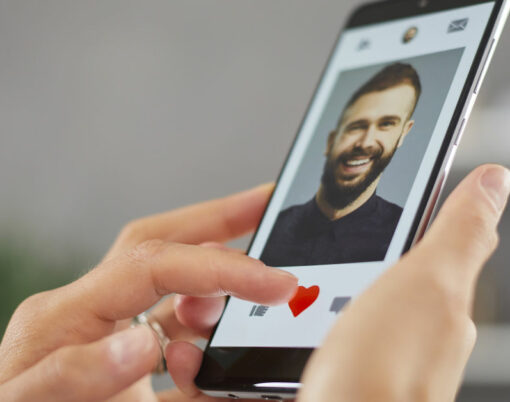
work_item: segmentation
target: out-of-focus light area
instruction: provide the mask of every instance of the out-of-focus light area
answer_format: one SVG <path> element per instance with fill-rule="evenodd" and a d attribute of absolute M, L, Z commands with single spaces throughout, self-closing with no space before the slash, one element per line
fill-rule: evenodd
<path fill-rule="evenodd" d="M 100 259 L 124 224 L 135 218 L 235 192 L 276 178 L 340 28 L 351 8 L 360 2 L 353 0 L 212 0 L 132 1 L 0 0 L 0 335 L 16 305 L 29 294 L 68 282 L 94 266 Z M 469 365 L 465 387 L 458 398 L 459 402 L 510 400 L 510 335 L 510 213 L 501 223 L 501 245 L 480 279 L 475 315 L 480 331 L 479 342 Z M 510 165 L 510 79 L 510 29 L 506 28 L 452 169 L 447 192 L 473 167 L 490 161 Z"/>

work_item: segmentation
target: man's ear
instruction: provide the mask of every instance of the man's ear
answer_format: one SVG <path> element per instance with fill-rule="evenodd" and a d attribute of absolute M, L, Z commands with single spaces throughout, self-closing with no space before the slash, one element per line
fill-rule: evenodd
<path fill-rule="evenodd" d="M 329 135 L 328 134 L 327 147 L 324 154 L 324 155 L 328 155 L 334 145 L 334 143 L 337 133 L 336 131 L 331 131 Z"/>
<path fill-rule="evenodd" d="M 413 127 L 415 122 L 414 120 L 411 120 L 407 121 L 404 127 L 403 133 L 402 134 L 397 145 L 397 148 L 400 148 L 402 145 L 406 137 L 409 133 Z"/>

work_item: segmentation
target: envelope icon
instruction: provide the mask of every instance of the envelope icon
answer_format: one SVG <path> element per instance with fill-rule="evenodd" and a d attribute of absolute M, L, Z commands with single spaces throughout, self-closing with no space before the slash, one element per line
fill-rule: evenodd
<path fill-rule="evenodd" d="M 455 20 L 450 23 L 448 29 L 448 33 L 463 31 L 465 30 L 468 24 L 469 20 L 468 18 L 464 18 L 464 19 Z"/>

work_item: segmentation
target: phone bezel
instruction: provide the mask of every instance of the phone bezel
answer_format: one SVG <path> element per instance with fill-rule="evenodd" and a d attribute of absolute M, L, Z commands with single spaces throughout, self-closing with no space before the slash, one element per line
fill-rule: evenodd
<path fill-rule="evenodd" d="M 211 348 L 208 341 L 201 369 L 195 381 L 197 386 L 204 392 L 217 396 L 226 396 L 230 392 L 249 393 L 252 398 L 265 394 L 290 396 L 296 393 L 299 387 L 299 380 L 303 367 L 313 350 L 309 348 Z M 487 48 L 493 38 L 501 12 L 507 0 L 495 0 L 494 10 L 491 15 L 463 89 L 460 96 L 415 217 L 407 239 L 403 254 L 407 252 L 422 235 L 432 215 L 432 211 L 444 183 L 454 151 L 454 142 L 460 120 L 465 116 L 466 104 L 471 96 L 486 54 Z M 295 145 L 324 76 L 325 71 L 331 62 L 331 58 L 342 33 L 346 29 L 463 7 L 491 2 L 486 0 L 432 0 L 425 6 L 421 6 L 419 1 L 399 0 L 388 0 L 383 2 L 368 3 L 355 9 L 337 37 L 335 44 L 322 73 L 290 149 L 286 157 L 277 180 L 278 183 L 291 155 L 294 151 Z M 238 355 L 234 369 L 230 367 L 228 373 L 218 366 L 215 357 L 216 353 L 227 354 L 232 358 Z M 287 371 L 283 374 L 278 364 L 285 361 Z M 259 229 L 257 229 L 248 248 L 250 249 Z M 261 384 L 273 383 L 273 386 L 261 386 Z M 285 384 L 285 387 L 276 386 L 277 383 Z M 216 326 L 210 339 L 215 335 Z"/>

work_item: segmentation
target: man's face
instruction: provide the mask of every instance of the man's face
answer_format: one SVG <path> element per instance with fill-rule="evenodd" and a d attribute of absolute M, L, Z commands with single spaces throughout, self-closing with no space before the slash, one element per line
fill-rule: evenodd
<path fill-rule="evenodd" d="M 403 40 L 404 43 L 408 43 L 415 38 L 418 32 L 418 29 L 413 27 L 414 28 L 410 28 L 405 34 Z"/>
<path fill-rule="evenodd" d="M 351 203 L 365 191 L 367 187 L 377 179 L 389 163 L 395 152 L 402 144 L 405 137 L 412 128 L 414 121 L 409 120 L 416 101 L 416 93 L 414 88 L 407 84 L 403 84 L 383 91 L 365 94 L 346 110 L 338 129 L 330 134 L 326 153 L 327 159 L 324 170 L 323 181 L 330 203 L 337 208 L 341 208 Z"/>

